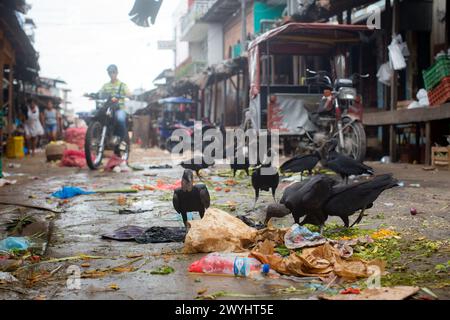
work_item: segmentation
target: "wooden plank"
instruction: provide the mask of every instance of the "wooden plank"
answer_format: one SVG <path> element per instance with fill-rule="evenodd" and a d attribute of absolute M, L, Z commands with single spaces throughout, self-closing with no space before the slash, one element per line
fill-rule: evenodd
<path fill-rule="evenodd" d="M 363 124 L 367 126 L 374 126 L 389 125 L 400 124 L 415 123 L 446 119 L 450 119 L 450 103 L 448 103 L 440 106 L 427 108 L 407 109 L 388 111 L 375 112 L 365 113 L 363 117 Z"/>

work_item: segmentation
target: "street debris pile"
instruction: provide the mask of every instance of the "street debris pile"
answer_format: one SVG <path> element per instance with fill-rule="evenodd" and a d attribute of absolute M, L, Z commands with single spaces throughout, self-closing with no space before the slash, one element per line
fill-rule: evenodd
<path fill-rule="evenodd" d="M 336 300 L 389 299 L 435 299 L 440 298 L 432 291 L 450 286 L 448 279 L 450 262 L 444 260 L 445 252 L 449 252 L 449 242 L 406 233 L 382 223 L 374 227 L 360 227 L 343 228 L 335 223 L 316 221 L 306 214 L 306 223 L 291 223 L 291 209 L 267 220 L 266 210 L 253 209 L 247 200 L 255 196 L 256 189 L 245 171 L 200 169 L 199 184 L 194 184 L 190 175 L 165 177 L 159 170 L 171 169 L 168 165 L 156 166 L 130 166 L 123 176 L 126 182 L 114 183 L 99 180 L 88 184 L 82 179 L 66 182 L 46 194 L 45 201 L 48 207 L 30 203 L 31 208 L 21 209 L 20 214 L 5 224 L 5 234 L 0 234 L 0 291 L 12 292 L 18 296 L 43 300 L 52 298 L 54 293 L 36 294 L 50 285 L 63 286 L 72 274 L 79 274 L 80 279 L 93 279 L 85 289 L 90 294 L 102 292 L 125 292 L 124 284 L 118 280 L 124 275 L 180 279 L 195 285 L 196 299 L 297 297 Z M 47 252 L 48 244 L 65 244 L 61 239 L 50 239 L 47 232 L 32 232 L 27 229 L 38 221 L 35 216 L 24 212 L 31 209 L 45 212 L 47 223 L 65 215 L 71 217 L 77 216 L 79 207 L 87 225 L 95 215 L 101 216 L 101 228 L 92 227 L 93 233 L 79 235 L 94 238 L 106 248 L 130 248 L 128 252 L 103 250 L 95 244 L 83 253 L 68 253 L 75 255 L 50 257 Z M 330 179 L 335 177 L 332 171 L 322 168 L 311 170 L 317 176 L 305 178 L 300 183 L 294 173 L 286 173 L 278 177 L 279 183 L 276 187 L 283 188 L 283 196 L 275 205 L 283 204 L 287 208 L 304 208 L 299 197 L 291 197 L 289 192 L 299 192 L 305 185 L 325 187 L 331 198 L 347 190 L 378 188 L 377 181 L 387 181 L 387 187 L 397 183 L 390 174 L 372 177 L 360 177 L 350 183 L 335 184 Z M 184 219 L 173 203 L 174 193 L 191 192 L 191 185 L 200 186 L 197 191 L 208 190 L 209 202 L 203 217 L 195 210 L 186 211 L 186 229 L 183 225 Z M 229 290 L 229 285 L 249 281 L 263 286 L 263 291 L 256 294 L 237 292 L 239 286 Z M 424 211 L 409 204 L 402 209 L 409 219 L 425 219 Z M 214 290 L 207 278 L 212 275 L 222 277 L 226 291 Z M 256 204 L 273 200 L 266 185 L 258 186 L 263 196 Z M 417 268 L 416 263 L 432 257 L 438 262 L 426 268 Z M 400 210 L 391 198 L 380 204 L 386 210 Z M 340 216 L 345 225 L 345 217 L 361 209 L 359 219 L 365 216 L 364 207 L 349 210 Z M 97 177 L 117 176 L 105 171 L 97 171 Z M 118 173 L 122 163 L 118 161 L 110 167 Z M 385 219 L 384 212 L 379 212 L 373 219 L 377 221 Z M 40 201 L 38 193 L 31 193 L 30 201 Z M 103 219 L 115 219 L 113 224 L 103 224 Z M 250 176 L 260 173 L 253 168 L 249 168 Z M 367 202 L 372 206 L 375 200 L 369 198 Z M 74 273 L 67 272 L 75 266 Z M 28 203 L 16 204 L 14 208 Z"/>

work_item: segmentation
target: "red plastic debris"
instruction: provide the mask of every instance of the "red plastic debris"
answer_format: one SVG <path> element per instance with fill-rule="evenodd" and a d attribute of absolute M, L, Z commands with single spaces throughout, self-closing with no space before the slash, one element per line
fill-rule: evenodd
<path fill-rule="evenodd" d="M 356 288 L 348 288 L 340 292 L 342 294 L 359 294 L 361 293 L 360 289 Z"/>

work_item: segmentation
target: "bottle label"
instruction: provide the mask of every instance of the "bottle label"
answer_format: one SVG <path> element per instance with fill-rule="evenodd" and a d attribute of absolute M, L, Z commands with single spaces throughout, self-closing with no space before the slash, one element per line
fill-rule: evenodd
<path fill-rule="evenodd" d="M 235 276 L 239 276 L 246 277 L 248 274 L 248 265 L 247 258 L 243 258 L 239 257 L 235 259 L 234 264 L 234 274 Z"/>

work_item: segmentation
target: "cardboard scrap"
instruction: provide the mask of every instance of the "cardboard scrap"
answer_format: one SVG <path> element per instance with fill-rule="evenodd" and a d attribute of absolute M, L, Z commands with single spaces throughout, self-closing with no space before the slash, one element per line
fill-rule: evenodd
<path fill-rule="evenodd" d="M 379 267 L 383 273 L 385 264 L 382 260 L 374 260 L 369 262 L 355 258 L 345 259 L 341 256 L 341 252 L 328 243 L 316 247 L 303 249 L 301 255 L 293 251 L 287 258 L 276 254 L 268 254 L 270 250 L 267 245 L 259 245 L 252 251 L 252 255 L 262 263 L 269 264 L 272 269 L 284 275 L 303 276 L 312 277 L 317 276 L 319 277 L 326 276 L 332 273 L 344 279 L 352 280 L 369 277 L 371 273 L 369 266 L 374 265 Z"/>

